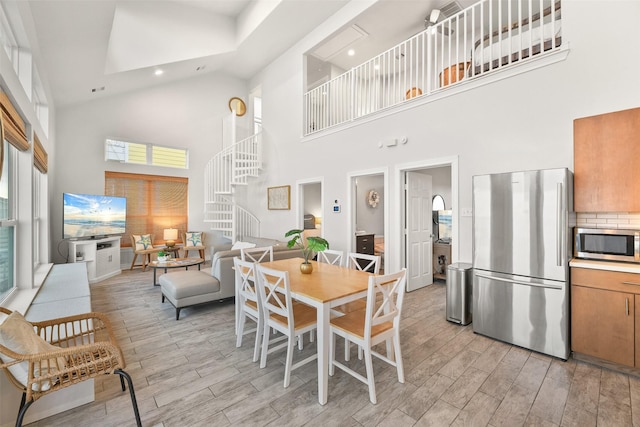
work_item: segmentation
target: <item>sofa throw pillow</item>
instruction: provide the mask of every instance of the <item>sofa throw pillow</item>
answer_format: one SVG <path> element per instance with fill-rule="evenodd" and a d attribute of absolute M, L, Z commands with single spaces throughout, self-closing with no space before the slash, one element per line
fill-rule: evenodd
<path fill-rule="evenodd" d="M 187 232 L 186 235 L 186 240 L 185 244 L 187 247 L 191 246 L 193 247 L 202 245 L 202 233 L 200 232 Z"/>
<path fill-rule="evenodd" d="M 136 247 L 134 248 L 137 250 L 142 250 L 151 249 L 152 247 L 151 237 L 150 233 L 145 235 L 133 235 Z"/>
<path fill-rule="evenodd" d="M 32 324 L 27 321 L 19 312 L 12 312 L 4 321 L 0 326 L 0 344 L 16 353 L 23 354 L 33 354 L 52 351 L 60 351 L 61 348 L 52 345 L 37 335 Z M 36 377 L 56 372 L 66 366 L 65 358 L 59 357 L 43 361 L 35 364 L 34 375 Z M 28 380 L 29 361 L 24 361 L 7 367 L 16 380 L 26 387 Z M 46 381 L 39 383 L 34 383 L 32 387 L 34 391 L 45 391 L 58 381 L 54 379 L 51 381 Z M 3 363 L 7 363 L 15 360 L 6 355 L 0 354 Z"/>
<path fill-rule="evenodd" d="M 231 250 L 235 250 L 252 248 L 256 247 L 256 244 L 247 242 L 238 241 L 234 243 L 231 249 Z"/>

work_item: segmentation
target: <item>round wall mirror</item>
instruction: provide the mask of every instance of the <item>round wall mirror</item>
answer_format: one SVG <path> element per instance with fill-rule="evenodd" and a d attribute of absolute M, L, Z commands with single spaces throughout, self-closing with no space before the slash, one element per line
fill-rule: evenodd
<path fill-rule="evenodd" d="M 229 107 L 231 111 L 235 111 L 236 115 L 239 116 L 243 116 L 246 112 L 246 106 L 243 100 L 237 97 L 234 97 L 229 100 Z"/>
<path fill-rule="evenodd" d="M 441 210 L 445 210 L 445 206 L 443 197 L 440 195 L 434 195 L 432 201 L 432 210 L 435 211 Z"/>

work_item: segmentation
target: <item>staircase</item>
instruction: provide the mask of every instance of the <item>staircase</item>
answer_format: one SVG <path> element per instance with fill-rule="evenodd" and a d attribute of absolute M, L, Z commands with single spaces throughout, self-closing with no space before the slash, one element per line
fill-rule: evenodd
<path fill-rule="evenodd" d="M 237 186 L 247 185 L 250 177 L 258 177 L 262 166 L 262 157 L 261 132 L 224 148 L 207 163 L 205 170 L 205 211 L 204 222 L 211 223 L 211 229 L 218 231 L 233 242 L 245 236 L 260 236 L 260 223 L 257 217 L 236 204 L 234 194 Z"/>

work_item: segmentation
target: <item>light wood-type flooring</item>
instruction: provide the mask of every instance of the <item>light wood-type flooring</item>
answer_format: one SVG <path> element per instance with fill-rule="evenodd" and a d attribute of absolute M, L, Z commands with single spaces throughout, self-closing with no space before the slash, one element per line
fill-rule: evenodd
<path fill-rule="evenodd" d="M 235 346 L 233 302 L 217 303 L 182 310 L 180 321 L 176 321 L 174 308 L 168 302 L 161 304 L 160 288 L 152 286 L 152 273 L 135 269 L 91 286 L 93 309 L 109 314 L 128 364 L 126 369 L 133 377 L 143 426 L 336 426 L 527 426 L 640 426 L 640 379 L 570 359 L 566 362 L 474 334 L 471 325 L 464 327 L 445 321 L 445 287 L 443 282 L 407 294 L 403 314 L 402 348 L 406 379 L 404 384 L 398 383 L 395 369 L 374 358 L 378 405 L 370 404 L 366 386 L 340 370 L 329 381 L 329 402 L 323 406 L 317 402 L 316 363 L 311 363 L 293 372 L 289 388 L 283 388 L 284 351 L 270 355 L 265 370 L 252 361 L 252 334 L 246 336 L 241 349 Z M 122 393 L 117 376 L 106 376 L 96 381 L 96 401 L 30 425 L 36 426 L 135 426 L 128 392 Z M 303 353 L 294 355 L 294 362 L 316 350 L 315 343 L 309 343 L 307 334 Z M 364 367 L 352 345 L 351 365 L 363 373 Z"/>

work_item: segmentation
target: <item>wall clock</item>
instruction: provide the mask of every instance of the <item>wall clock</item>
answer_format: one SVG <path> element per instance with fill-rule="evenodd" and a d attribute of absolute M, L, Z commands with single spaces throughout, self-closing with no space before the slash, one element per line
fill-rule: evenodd
<path fill-rule="evenodd" d="M 236 115 L 239 116 L 243 116 L 246 112 L 246 105 L 243 100 L 237 97 L 232 97 L 229 101 L 229 107 L 231 111 L 235 111 Z"/>
<path fill-rule="evenodd" d="M 373 208 L 377 207 L 378 204 L 380 200 L 379 199 L 379 195 L 377 191 L 375 190 L 370 190 L 367 194 L 367 201 L 369 206 Z"/>

